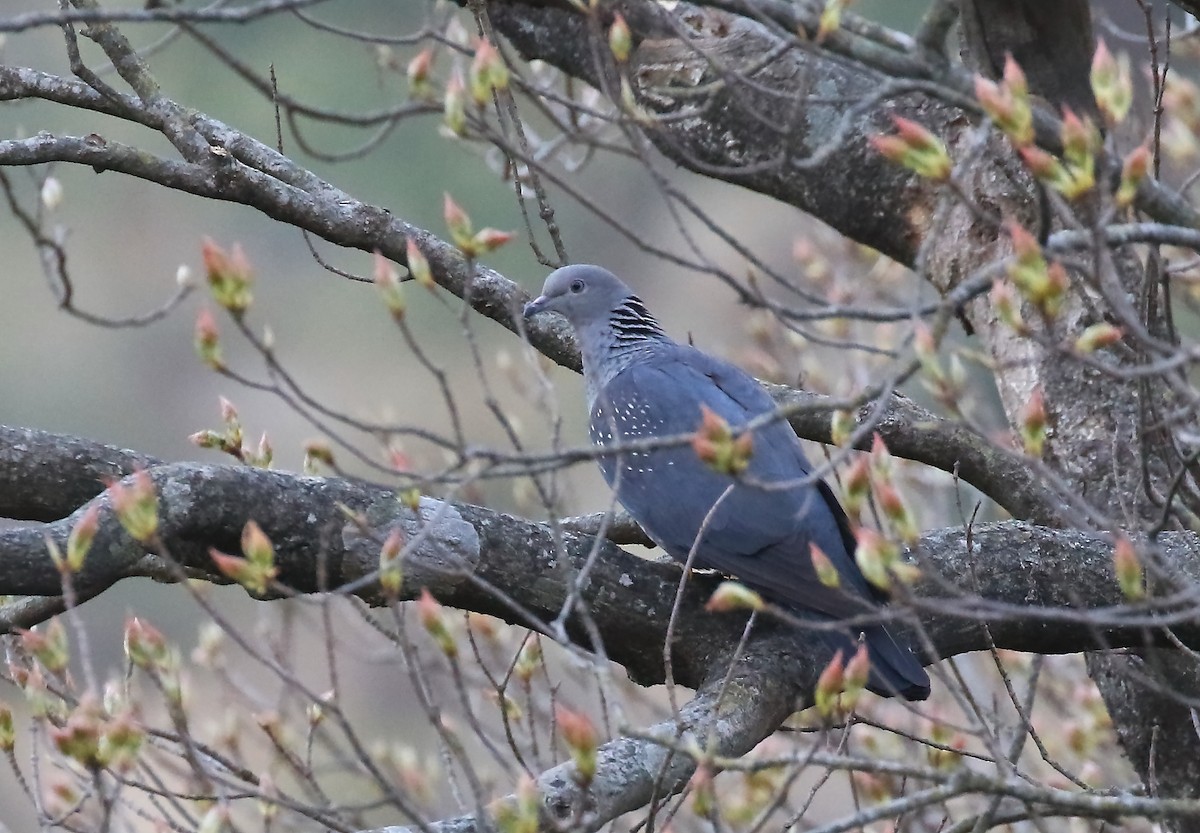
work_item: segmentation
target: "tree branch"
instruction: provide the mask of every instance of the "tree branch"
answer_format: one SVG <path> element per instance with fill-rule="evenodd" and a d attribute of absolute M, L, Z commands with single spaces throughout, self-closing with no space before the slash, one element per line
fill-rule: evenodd
<path fill-rule="evenodd" d="M 849 237 L 910 266 L 933 231 L 940 187 L 888 162 L 869 146 L 869 136 L 892 130 L 892 115 L 914 119 L 950 141 L 980 122 L 970 73 L 942 62 L 931 63 L 919 55 L 918 45 L 847 14 L 840 29 L 816 47 L 794 36 L 798 28 L 815 34 L 818 12 L 773 0 L 720 0 L 676 6 L 672 16 L 649 14 L 642 3 L 629 0 L 622 4 L 640 42 L 625 74 L 645 118 L 630 114 L 658 150 L 684 168 L 768 195 L 813 215 Z M 494 24 L 526 58 L 543 60 L 605 91 L 619 102 L 616 69 L 599 63 L 610 54 L 580 11 L 567 5 L 504 0 L 489 8 Z M 1138 206 L 1163 222 L 1200 228 L 1200 215 L 1177 193 L 1152 181 L 1138 194 Z M 1054 114 L 1042 108 L 1036 115 L 1039 136 L 1053 147 L 1060 126 Z"/>
<path fill-rule="evenodd" d="M 861 407 L 856 415 L 859 425 L 873 419 L 873 431 L 880 434 L 891 452 L 902 458 L 918 461 L 957 476 L 990 497 L 1016 518 L 1053 526 L 1060 525 L 1059 501 L 1040 475 L 1016 453 L 1007 451 L 963 424 L 936 416 L 901 394 L 890 394 L 882 404 L 873 402 Z M 793 409 L 788 421 L 800 437 L 824 443 L 831 443 L 831 398 L 779 385 L 768 385 L 770 392 L 781 407 Z M 863 451 L 870 448 L 872 438 L 868 434 L 858 444 Z"/>

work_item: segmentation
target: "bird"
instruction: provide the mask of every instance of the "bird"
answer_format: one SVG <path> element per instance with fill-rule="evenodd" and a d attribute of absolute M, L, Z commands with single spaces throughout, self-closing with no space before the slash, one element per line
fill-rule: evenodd
<path fill-rule="evenodd" d="M 573 328 L 582 357 L 591 442 L 614 452 L 597 457 L 602 474 L 623 507 L 667 554 L 684 564 L 695 549 L 692 565 L 727 574 L 798 618 L 823 621 L 876 620 L 842 629 L 810 629 L 833 651 L 841 650 L 847 659 L 864 642 L 871 666 L 867 688 L 878 694 L 920 701 L 930 696 L 929 676 L 906 638 L 880 620 L 887 594 L 867 581 L 854 559 L 856 542 L 849 520 L 828 484 L 813 475 L 798 438 L 785 420 L 758 419 L 775 411 L 775 401 L 753 377 L 735 365 L 671 338 L 632 289 L 614 274 L 596 265 L 574 264 L 555 269 L 546 279 L 541 295 L 522 308 L 525 320 L 550 311 L 564 316 Z M 744 470 L 735 475 L 709 466 L 688 442 L 620 451 L 622 444 L 649 438 L 695 435 L 708 413 L 721 419 L 734 433 L 754 420 L 751 451 Z M 818 546 L 838 571 L 837 588 L 819 581 L 809 545 Z"/>

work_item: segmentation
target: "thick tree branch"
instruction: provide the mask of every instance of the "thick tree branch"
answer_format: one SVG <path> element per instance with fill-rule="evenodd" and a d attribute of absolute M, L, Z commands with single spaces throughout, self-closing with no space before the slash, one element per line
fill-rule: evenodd
<path fill-rule="evenodd" d="M 856 414 L 858 423 L 872 425 L 873 431 L 881 435 L 891 452 L 906 459 L 915 460 L 955 475 L 990 497 L 1016 518 L 1056 527 L 1061 521 L 1059 501 L 1034 469 L 1016 453 L 1007 451 L 963 424 L 936 416 L 903 395 L 892 394 L 882 403 L 870 403 L 861 407 Z M 782 408 L 795 409 L 788 418 L 799 437 L 826 443 L 831 442 L 829 397 L 771 384 L 770 391 Z M 872 438 L 869 434 L 860 441 L 859 448 L 870 449 Z"/>
<path fill-rule="evenodd" d="M 96 496 L 107 481 L 121 478 L 138 468 L 148 468 L 161 462 L 155 458 L 138 452 L 66 435 L 0 425 L 0 517 L 46 522 L 64 518 Z"/>
<path fill-rule="evenodd" d="M 659 120 L 643 126 L 648 138 L 672 161 L 699 173 L 739 184 L 807 211 L 842 232 L 903 262 L 913 263 L 937 190 L 887 161 L 867 146 L 867 136 L 886 130 L 888 112 L 920 120 L 941 133 L 964 112 L 913 92 L 920 82 L 890 81 L 882 74 L 823 52 L 790 48 L 763 24 L 721 11 L 694 7 L 680 14 L 676 35 L 646 37 L 635 51 L 628 72 L 640 105 Z M 495 25 L 525 56 L 545 60 L 611 93 L 616 80 L 599 74 L 596 59 L 608 50 L 591 45 L 591 28 L 579 12 L 500 2 L 490 12 Z"/>
<path fill-rule="evenodd" d="M 812 214 L 854 240 L 871 246 L 908 265 L 914 265 L 922 245 L 934 230 L 939 187 L 883 160 L 868 144 L 869 136 L 890 130 L 893 114 L 916 120 L 943 136 L 954 137 L 979 122 L 970 74 L 944 62 L 928 62 L 915 43 L 853 18 L 817 48 L 793 35 L 799 29 L 815 33 L 818 12 L 773 0 L 722 0 L 677 6 L 672 17 L 648 13 L 641 2 L 621 3 L 641 40 L 625 73 L 639 105 L 651 115 L 638 124 L 660 152 L 687 169 L 769 195 Z M 489 9 L 494 24 L 525 57 L 543 60 L 616 96 L 618 78 L 613 67 L 596 63 L 609 54 L 582 13 L 567 5 L 503 0 Z M 1200 228 L 1200 215 L 1182 197 L 1157 183 L 1148 183 L 1139 195 L 1139 207 L 1164 222 Z M 1052 146 L 1059 124 L 1048 110 L 1037 115 L 1039 132 Z"/>
<path fill-rule="evenodd" d="M 991 78 L 1001 78 L 1006 57 L 1010 55 L 1020 64 L 1033 91 L 1056 106 L 1066 105 L 1079 113 L 1099 118 L 1088 75 L 1095 46 L 1088 0 L 1059 0 L 1051 6 L 1035 0 L 960 0 L 964 48 L 970 51 L 973 64 Z"/>
<path fill-rule="evenodd" d="M 524 325 L 518 312 L 529 296 L 521 287 L 491 269 L 463 257 L 459 250 L 431 233 L 393 216 L 387 209 L 368 205 L 329 184 L 273 149 L 216 120 L 193 113 L 193 126 L 210 144 L 210 158 L 192 163 L 165 159 L 94 133 L 79 137 L 42 133 L 28 139 L 0 141 L 0 166 L 17 166 L 61 162 L 88 165 L 98 172 L 115 171 L 193 195 L 243 204 L 257 209 L 272 218 L 306 230 L 336 244 L 369 252 L 377 249 L 397 263 L 405 264 L 407 240 L 413 239 L 428 258 L 435 280 L 450 292 L 469 301 L 474 309 L 515 332 Z M 69 83 L 55 84 L 40 73 L 23 70 L 0 72 L 0 101 L 26 97 L 77 97 L 102 112 L 112 112 Z M 563 322 L 541 321 L 528 325 L 529 341 L 548 357 L 562 364 L 579 368 L 577 355 Z M 161 129 L 161 120 L 142 110 L 134 120 Z M 132 98 L 126 98 L 124 104 L 137 110 Z"/>
<path fill-rule="evenodd" d="M 549 528 L 479 507 L 425 499 L 419 518 L 400 507 L 392 490 L 351 480 L 299 476 L 247 467 L 170 464 L 150 468 L 160 495 L 160 531 L 167 553 L 185 567 L 219 579 L 208 556 L 208 547 L 237 552 L 243 526 L 253 518 L 275 542 L 282 584 L 303 593 L 349 586 L 367 601 L 381 602 L 371 578 L 378 566 L 378 543 L 395 524 L 404 528 L 413 551 L 407 554 L 405 599 L 427 587 L 447 604 L 532 626 L 553 619 L 594 542 L 588 536 L 564 534 L 566 565 L 553 566 L 559 555 Z M 1099 535 L 1006 523 L 928 533 L 914 553 L 927 574 L 912 601 L 943 656 L 981 648 L 984 637 L 962 620 L 987 619 L 1000 646 L 1044 653 L 1072 652 L 1099 645 L 1142 646 L 1146 627 L 1170 623 L 1184 642 L 1200 645 L 1187 594 L 1171 597 L 1163 607 L 1128 608 L 1111 574 L 1111 541 Z M 679 569 L 631 556 L 606 541 L 589 581 L 590 612 L 616 653 L 609 656 L 648 681 L 661 680 L 660 651 L 645 646 L 663 638 Z M 63 545 L 77 515 L 92 500 L 102 507 L 100 530 L 77 587 L 97 592 L 126 577 L 144 574 L 146 549 L 122 531 L 104 494 L 97 494 L 58 521 L 0 531 L 0 554 L 7 566 L 0 593 L 53 596 L 61 589 L 60 577 L 46 550 L 46 536 Z M 26 491 L 47 488 L 62 494 L 96 492 L 95 471 L 113 466 L 99 447 L 56 434 L 23 430 L 22 453 L 11 468 L 19 475 L 0 482 L 0 516 L 17 517 L 29 506 L 43 516 L 65 508 L 65 499 L 30 501 Z M 736 643 L 741 625 L 706 615 L 701 608 L 716 579 L 698 577 L 684 607 L 687 633 L 706 635 L 678 647 L 677 679 L 694 687 L 701 683 L 712 653 L 696 643 Z M 1187 549 L 1198 540 L 1190 534 L 1170 533 L 1162 537 L 1162 570 L 1191 582 L 1200 572 Z M 346 519 L 342 506 L 358 511 L 372 535 Z M 38 480 L 47 459 L 54 459 L 55 476 Z M 128 451 L 130 463 L 150 460 Z"/>

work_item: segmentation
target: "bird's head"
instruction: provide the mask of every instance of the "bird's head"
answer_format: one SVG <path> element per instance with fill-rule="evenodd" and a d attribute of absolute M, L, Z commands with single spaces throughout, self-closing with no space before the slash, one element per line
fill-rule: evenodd
<path fill-rule="evenodd" d="M 557 269 L 547 277 L 541 295 L 524 306 L 524 317 L 529 318 L 542 312 L 551 311 L 560 313 L 576 328 L 595 320 L 605 318 L 634 295 L 629 287 L 609 271 L 594 265 L 576 264 Z"/>

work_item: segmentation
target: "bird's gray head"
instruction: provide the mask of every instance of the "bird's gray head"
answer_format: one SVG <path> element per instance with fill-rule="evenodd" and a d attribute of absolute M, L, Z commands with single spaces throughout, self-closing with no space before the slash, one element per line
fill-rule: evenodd
<path fill-rule="evenodd" d="M 576 264 L 557 269 L 547 277 L 541 295 L 523 308 L 526 319 L 545 311 L 559 312 L 577 329 L 590 323 L 607 318 L 631 298 L 635 297 L 631 289 L 612 273 L 598 266 L 583 264 Z"/>

